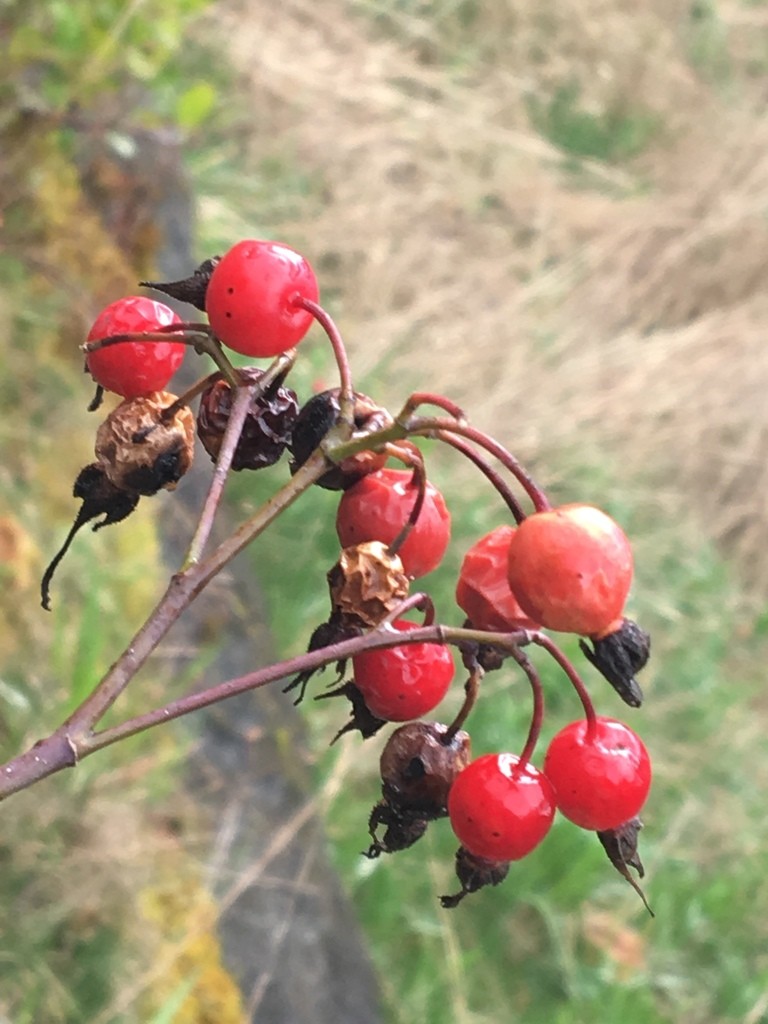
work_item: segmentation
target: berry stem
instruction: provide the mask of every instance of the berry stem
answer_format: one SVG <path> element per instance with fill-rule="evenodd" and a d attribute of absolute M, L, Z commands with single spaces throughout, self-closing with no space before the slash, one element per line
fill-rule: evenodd
<path fill-rule="evenodd" d="M 525 514 L 517 499 L 501 475 L 469 444 L 457 436 L 447 431 L 439 431 L 434 435 L 437 439 L 451 446 L 471 461 L 486 477 L 506 503 L 518 525 L 524 520 Z"/>
<path fill-rule="evenodd" d="M 152 616 L 96 689 L 58 729 L 0 767 L 0 800 L 66 768 L 73 767 L 83 758 L 114 743 L 158 725 L 194 712 L 228 698 L 356 655 L 365 651 L 414 643 L 449 643 L 457 646 L 468 643 L 491 643 L 511 652 L 518 645 L 530 643 L 534 635 L 522 630 L 509 633 L 495 633 L 433 624 L 404 632 L 376 629 L 360 636 L 318 649 L 191 694 L 98 732 L 93 729 L 182 612 L 231 557 L 244 547 L 257 519 L 261 523 L 261 510 L 238 531 L 237 550 L 231 540 L 224 543 L 203 563 L 175 576 Z M 292 484 L 301 476 L 296 497 L 328 469 L 321 457 L 313 456 L 292 478 Z"/>
<path fill-rule="evenodd" d="M 545 511 L 551 508 L 549 500 L 530 475 L 513 455 L 497 441 L 482 431 L 468 424 L 441 418 L 416 417 L 402 422 L 408 434 L 437 437 L 443 432 L 461 435 L 483 448 L 499 460 L 521 485 L 530 499 L 536 511 Z"/>
<path fill-rule="evenodd" d="M 413 474 L 410 484 L 417 487 L 417 494 L 414 504 L 406 521 L 402 528 L 389 546 L 387 551 L 390 556 L 397 555 L 414 527 L 417 523 L 423 507 L 426 496 L 426 473 L 423 461 L 420 456 L 412 459 Z"/>
<path fill-rule="evenodd" d="M 418 407 L 425 404 L 432 405 L 446 412 L 460 422 L 466 422 L 466 415 L 461 408 L 445 396 L 429 392 L 415 392 L 407 400 L 398 418 L 404 420 L 410 419 Z"/>
<path fill-rule="evenodd" d="M 174 574 L 165 593 L 145 624 L 96 688 L 64 724 L 73 743 L 79 742 L 107 712 L 177 619 L 222 568 L 264 530 L 327 470 L 328 465 L 322 453 L 316 453 L 293 475 L 289 481 L 204 560 Z"/>
<path fill-rule="evenodd" d="M 582 704 L 587 722 L 585 737 L 589 743 L 593 738 L 596 725 L 596 716 L 595 709 L 588 691 L 572 663 L 548 635 L 539 631 L 533 631 L 529 634 L 531 642 L 545 649 L 564 671 L 575 690 Z"/>
<path fill-rule="evenodd" d="M 179 410 L 184 406 L 188 405 L 210 385 L 222 377 L 221 371 L 217 370 L 201 378 L 181 395 L 177 397 L 173 403 L 164 409 L 160 417 L 160 421 L 164 423 L 171 422 Z"/>
<path fill-rule="evenodd" d="M 477 700 L 484 671 L 477 663 L 471 670 L 464 687 L 465 695 L 463 702 L 457 714 L 442 736 L 441 741 L 444 745 L 449 745 L 459 731 L 463 727 Z"/>
<path fill-rule="evenodd" d="M 225 354 L 219 342 L 212 333 L 210 325 L 199 323 L 175 323 L 151 332 L 129 332 L 118 334 L 88 342 L 81 346 L 82 351 L 88 353 L 125 342 L 136 341 L 144 343 L 162 342 L 166 343 L 170 341 L 191 346 L 199 354 L 208 354 L 217 366 L 231 387 L 237 387 L 239 382 L 237 371 Z"/>
<path fill-rule="evenodd" d="M 476 639 L 481 635 L 478 631 L 455 628 L 434 624 L 405 632 L 377 628 L 362 636 L 343 641 L 258 670 L 170 702 L 165 706 L 143 714 L 112 727 L 93 733 L 78 745 L 78 756 L 82 757 L 104 747 L 166 721 L 180 717 L 233 696 L 265 686 L 302 672 L 316 669 L 336 661 L 348 659 L 366 651 L 416 643 L 458 643 Z M 513 647 L 512 637 L 520 638 L 520 634 L 498 634 L 502 645 Z M 2 774 L 0 770 L 0 798 L 3 794 Z"/>
<path fill-rule="evenodd" d="M 423 626 L 432 626 L 435 620 L 435 608 L 432 600 L 426 593 L 418 592 L 409 596 L 398 605 L 375 627 L 380 628 L 393 622 L 406 614 L 413 609 L 424 612 Z"/>
<path fill-rule="evenodd" d="M 544 701 L 542 684 L 538 673 L 526 653 L 518 648 L 513 648 L 511 654 L 526 674 L 529 680 L 533 694 L 533 710 L 528 735 L 515 770 L 516 775 L 523 771 L 533 755 L 540 734 L 544 713 Z"/>
<path fill-rule="evenodd" d="M 241 385 L 236 391 L 220 448 L 202 511 L 182 568 L 182 572 L 199 562 L 210 535 L 229 471 L 256 388 Z"/>
<path fill-rule="evenodd" d="M 350 432 L 354 429 L 354 396 L 351 370 L 345 346 L 340 331 L 331 316 L 324 308 L 314 301 L 298 294 L 293 300 L 293 304 L 302 308 L 311 314 L 324 330 L 330 341 L 338 368 L 340 381 L 339 402 L 340 411 L 339 422 L 347 427 Z"/>

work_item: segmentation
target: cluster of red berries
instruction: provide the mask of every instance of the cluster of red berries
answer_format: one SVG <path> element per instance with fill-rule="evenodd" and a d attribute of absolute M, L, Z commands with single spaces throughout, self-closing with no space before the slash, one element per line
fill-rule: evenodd
<path fill-rule="evenodd" d="M 455 861 L 462 891 L 442 901 L 452 907 L 468 893 L 503 880 L 510 863 L 527 855 L 546 837 L 557 810 L 581 828 L 597 832 L 613 864 L 636 886 L 627 867 L 643 872 L 637 853 L 638 817 L 651 785 L 650 760 L 641 739 L 625 724 L 596 714 L 579 675 L 543 630 L 577 634 L 585 655 L 631 707 L 643 701 L 635 676 L 648 659 L 648 635 L 623 614 L 634 570 L 630 544 L 620 527 L 600 509 L 579 503 L 552 508 L 535 486 L 520 476 L 536 508 L 527 516 L 508 498 L 516 523 L 499 525 L 465 552 L 455 596 L 465 618 L 459 645 L 467 675 L 463 705 L 451 725 L 421 720 L 445 699 L 456 671 L 448 645 L 406 638 L 420 626 L 404 616 L 415 607 L 426 612 L 424 626 L 432 626 L 434 612 L 426 595 L 409 596 L 410 585 L 439 566 L 450 541 L 450 516 L 443 496 L 427 479 L 421 452 L 407 437 L 426 433 L 449 438 L 494 480 L 499 479 L 468 440 L 483 444 L 445 399 L 426 397 L 456 419 L 425 421 L 412 429 L 346 383 L 309 399 L 302 407 L 284 381 L 292 362 L 266 370 L 232 368 L 224 348 L 255 358 L 280 357 L 298 344 L 317 319 L 334 339 L 327 314 L 319 307 L 316 277 L 306 260 L 287 245 L 247 239 L 181 281 L 147 284 L 208 313 L 208 324 L 184 323 L 168 306 L 140 295 L 117 300 L 99 314 L 87 336 L 86 365 L 97 385 L 96 408 L 105 389 L 123 398 L 98 429 L 94 461 L 80 472 L 73 492 L 83 503 L 68 538 L 42 579 L 43 606 L 48 607 L 52 573 L 80 526 L 102 515 L 94 530 L 127 517 L 142 496 L 175 486 L 191 464 L 195 436 L 215 461 L 219 456 L 238 387 L 250 387 L 251 399 L 232 459 L 232 469 L 256 469 L 276 463 L 287 449 L 294 474 L 342 423 L 349 452 L 329 461 L 318 485 L 341 492 L 336 524 L 342 554 L 328 574 L 331 614 L 311 635 L 310 652 L 354 638 L 386 636 L 389 646 L 363 645 L 352 658 L 352 678 L 345 681 L 346 660 L 337 661 L 338 687 L 320 696 L 344 695 L 352 704 L 351 718 L 338 735 L 355 728 L 368 738 L 389 722 L 402 723 L 388 739 L 381 758 L 382 797 L 370 816 L 371 858 L 412 846 L 435 818 L 447 817 L 461 845 Z M 522 754 L 489 753 L 472 760 L 466 724 L 484 673 L 497 669 L 511 656 L 529 676 L 534 696 L 531 728 Z M 531 763 L 544 711 L 540 681 L 522 648 L 531 642 L 546 648 L 562 665 L 582 700 L 585 717 L 566 726 L 551 740 L 540 770 Z M 214 357 L 219 369 L 181 397 L 166 390 L 189 345 Z M 289 685 L 301 699 L 314 669 L 299 673 Z M 201 396 L 196 418 L 188 405 Z M 405 468 L 387 466 L 393 457 Z"/>
<path fill-rule="evenodd" d="M 566 726 L 551 739 L 541 771 L 530 762 L 541 719 L 537 716 L 524 754 L 490 753 L 470 761 L 470 735 L 457 726 L 466 719 L 467 705 L 452 725 L 414 720 L 431 713 L 446 695 L 454 674 L 453 660 L 444 644 L 419 643 L 364 652 L 352 658 L 352 679 L 330 693 L 350 698 L 353 716 L 342 732 L 357 728 L 365 738 L 389 722 L 410 722 L 394 732 L 381 755 L 382 797 L 370 818 L 371 858 L 409 847 L 422 836 L 430 820 L 447 816 L 461 845 L 455 861 L 462 892 L 442 898 L 445 906 L 453 906 L 469 892 L 504 879 L 510 862 L 528 855 L 547 835 L 557 810 L 581 828 L 596 831 L 624 875 L 629 864 L 640 867 L 636 848 L 637 818 L 651 785 L 650 758 L 640 738 L 626 724 L 596 714 L 580 681 L 576 685 L 585 707 L 585 717 Z M 456 589 L 456 602 L 467 617 L 466 626 L 483 634 L 513 633 L 538 634 L 542 627 L 589 636 L 598 651 L 624 651 L 625 673 L 618 672 L 617 689 L 632 706 L 640 702 L 634 674 L 647 658 L 647 636 L 642 657 L 627 656 L 627 634 L 632 652 L 640 628 L 622 616 L 633 572 L 630 545 L 618 525 L 595 507 L 572 505 L 533 513 L 517 527 L 499 526 L 466 551 Z M 337 524 L 342 546 L 376 540 L 391 547 L 414 505 L 413 481 L 397 471 L 382 470 L 354 484 L 341 499 Z M 449 541 L 450 521 L 442 496 L 429 484 L 421 512 L 400 551 L 403 569 L 410 578 L 430 572 L 439 563 Z M 321 646 L 348 635 L 358 609 L 340 605 L 337 574 L 331 573 L 332 615 L 320 634 Z M 463 648 L 465 666 L 477 674 L 500 666 L 504 653 L 491 641 Z M 395 619 L 389 627 L 404 633 L 418 628 L 415 622 Z M 606 662 L 615 672 L 622 659 L 609 654 Z M 598 668 L 607 659 L 593 653 Z"/>

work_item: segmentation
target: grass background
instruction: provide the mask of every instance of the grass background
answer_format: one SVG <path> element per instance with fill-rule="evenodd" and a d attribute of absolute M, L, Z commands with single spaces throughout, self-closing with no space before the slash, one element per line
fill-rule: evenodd
<path fill-rule="evenodd" d="M 440 823 L 411 851 L 370 864 L 362 859 L 367 811 L 376 797 L 377 745 L 349 738 L 328 752 L 341 709 L 307 706 L 318 784 L 335 858 L 369 936 L 392 1021 L 570 1023 L 623 1018 L 629 1024 L 757 1024 L 768 1019 L 768 838 L 764 810 L 768 770 L 764 669 L 768 628 L 764 545 L 768 473 L 768 360 L 765 354 L 768 169 L 764 107 L 768 53 L 768 5 L 752 2 L 559 4 L 337 0 L 166 4 L 159 19 L 145 4 L 46 2 L 30 10 L 8 3 L 0 11 L 11 45 L 0 85 L 4 99 L 0 303 L 3 349 L 0 493 L 2 745 L 9 754 L 53 724 L 96 679 L 160 590 L 154 507 L 145 502 L 129 523 L 78 544 L 58 581 L 54 616 L 41 621 L 36 594 L 39 573 L 72 514 L 69 487 L 92 444 L 76 347 L 98 305 L 129 289 L 152 260 L 151 224 L 127 258 L 84 202 L 65 113 L 74 100 L 118 135 L 125 98 L 142 127 L 179 127 L 198 205 L 200 258 L 248 235 L 282 238 L 306 253 L 318 269 L 324 298 L 349 342 L 358 383 L 395 409 L 415 387 L 444 391 L 521 457 L 555 496 L 598 503 L 621 520 L 635 543 L 638 569 L 630 610 L 653 633 L 655 653 L 643 679 L 648 703 L 632 719 L 654 757 L 655 779 L 642 839 L 653 922 L 590 837 L 560 821 L 539 851 L 513 869 L 506 884 L 446 914 L 434 897 L 452 889 L 452 840 Z M 214 913 L 197 865 L 164 825 L 185 740 L 170 732 L 102 755 L 4 806 L 0 1010 L 10 1021 L 238 1020 L 237 998 L 218 958 Z M 296 652 L 326 612 L 324 573 L 335 557 L 333 496 L 317 491 L 288 513 L 253 550 L 281 652 Z M 458 622 L 452 592 L 461 551 L 503 515 L 487 486 L 449 454 L 428 449 L 430 472 L 452 504 L 455 544 L 428 584 L 443 618 Z M 491 678 L 472 724 L 475 753 L 521 745 L 528 699 L 510 670 Z M 312 333 L 296 375 L 300 392 L 332 381 L 332 365 L 318 333 Z M 559 676 L 546 667 L 549 733 L 578 713 Z M 233 501 L 250 508 L 283 476 L 280 467 L 234 487 Z M 597 679 L 593 688 L 603 713 L 626 716 L 612 692 Z M 151 686 L 165 686 L 160 660 Z"/>

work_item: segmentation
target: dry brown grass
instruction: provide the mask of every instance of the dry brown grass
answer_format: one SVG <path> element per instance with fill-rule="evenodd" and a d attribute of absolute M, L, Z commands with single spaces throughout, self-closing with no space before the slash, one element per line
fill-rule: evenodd
<path fill-rule="evenodd" d="M 711 535 L 737 553 L 749 581 L 758 588 L 768 582 L 768 566 L 761 557 L 768 486 L 768 362 L 763 335 L 768 309 L 762 287 L 768 258 L 768 127 L 757 115 L 765 80 L 749 73 L 764 52 L 766 13 L 736 2 L 719 5 L 716 25 L 689 26 L 689 3 L 571 0 L 546 15 L 535 2 L 479 4 L 475 22 L 461 26 L 462 5 L 410 4 L 411 13 L 393 13 L 396 5 L 355 0 L 223 0 L 212 20 L 240 74 L 252 114 L 251 154 L 255 163 L 268 154 L 298 161 L 323 186 L 297 218 L 255 227 L 301 241 L 321 268 L 361 372 L 373 372 L 385 357 L 385 385 L 395 402 L 404 390 L 394 375 L 450 393 L 524 456 L 581 439 L 621 460 L 622 473 L 653 470 L 670 511 L 681 504 L 698 509 Z M 564 82 L 578 82 L 583 109 L 620 116 L 640 110 L 657 117 L 660 130 L 632 164 L 585 163 L 578 177 L 565 168 L 558 149 L 533 128 L 527 111 L 531 96 L 545 97 Z M 709 83 L 728 68 L 728 92 Z M 698 46 L 703 65 L 690 60 Z"/>

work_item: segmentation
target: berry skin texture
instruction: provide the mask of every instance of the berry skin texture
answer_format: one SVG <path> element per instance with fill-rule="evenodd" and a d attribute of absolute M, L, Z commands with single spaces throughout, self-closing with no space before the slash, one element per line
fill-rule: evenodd
<path fill-rule="evenodd" d="M 434 709 L 446 695 L 455 671 L 452 655 L 448 647 L 440 644 L 421 643 L 364 652 L 353 658 L 354 681 L 364 698 L 366 705 L 375 717 L 386 721 L 403 722 L 418 718 Z M 397 619 L 392 625 L 398 631 L 405 632 L 418 628 L 416 623 Z"/>
<path fill-rule="evenodd" d="M 509 631 L 517 629 L 539 629 L 538 625 L 523 612 L 509 584 L 507 567 L 509 548 L 516 529 L 512 526 L 503 525 L 496 528 L 482 538 L 465 553 L 459 576 L 456 591 L 456 602 L 476 629 L 494 631 Z"/>
<path fill-rule="evenodd" d="M 588 636 L 601 635 L 620 618 L 632 582 L 633 558 L 629 541 L 619 526 L 598 508 L 582 504 L 572 504 L 530 515 L 518 528 L 509 546 L 508 577 L 510 586 L 525 613 L 546 628 Z"/>
<path fill-rule="evenodd" d="M 486 754 L 472 762 L 455 780 L 448 795 L 448 808 L 451 825 L 462 846 L 476 856 L 496 861 L 508 861 L 522 859 L 541 842 L 551 827 L 556 807 L 554 790 L 547 777 L 527 761 L 523 767 L 515 754 Z"/>
<path fill-rule="evenodd" d="M 249 357 L 264 358 L 276 356 L 295 346 L 306 334 L 313 321 L 312 314 L 295 304 L 295 298 L 302 297 L 316 302 L 319 295 L 318 285 L 313 269 L 305 258 L 288 246 L 273 241 L 245 240 L 236 244 L 223 256 L 214 269 L 207 287 L 205 303 L 211 327 L 221 342 L 235 351 Z"/>
<path fill-rule="evenodd" d="M 652 772 L 649 755 L 642 741 L 629 727 L 614 719 L 596 716 L 594 732 L 590 734 L 587 721 L 583 719 L 571 723 L 554 736 L 546 753 L 543 770 L 554 788 L 558 807 L 564 816 L 580 827 L 596 831 L 615 829 L 637 816 L 645 801 L 650 788 Z"/>
<path fill-rule="evenodd" d="M 183 360 L 185 351 L 184 343 L 169 342 L 123 342 L 90 352 L 86 355 L 86 365 L 94 380 L 104 388 L 128 399 L 142 397 L 156 391 L 163 391 Z M 141 296 L 132 296 L 119 299 L 103 309 L 94 322 L 87 336 L 88 343 L 118 334 L 156 331 L 161 327 L 181 322 L 175 312 L 163 303 Z"/>
<path fill-rule="evenodd" d="M 412 482 L 412 472 L 384 468 L 365 477 L 344 492 L 338 508 L 336 526 L 341 545 L 345 548 L 366 541 L 379 541 L 389 546 L 397 537 L 407 520 L 416 500 L 418 489 Z M 418 519 L 398 551 L 405 573 L 413 579 L 426 575 L 440 564 L 450 540 L 450 516 L 441 492 L 427 481 L 425 501 Z"/>

